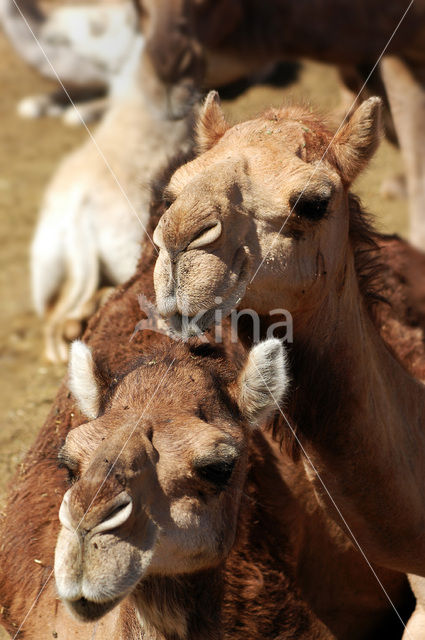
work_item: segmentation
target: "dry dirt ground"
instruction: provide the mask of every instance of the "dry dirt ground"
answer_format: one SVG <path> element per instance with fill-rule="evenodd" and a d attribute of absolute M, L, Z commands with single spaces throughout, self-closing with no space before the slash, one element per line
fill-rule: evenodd
<path fill-rule="evenodd" d="M 0 336 L 0 500 L 2 501 L 13 473 L 43 422 L 65 370 L 62 366 L 47 365 L 42 358 L 42 325 L 32 312 L 29 287 L 28 250 L 44 188 L 61 157 L 83 141 L 88 134 L 82 129 L 71 129 L 52 119 L 29 121 L 20 119 L 16 114 L 16 103 L 22 97 L 48 89 L 51 85 L 29 69 L 21 62 L 0 33 L 0 230 L 1 252 L 0 285 L 1 313 Z M 336 73 L 333 69 L 322 65 L 308 63 L 303 65 L 298 81 L 284 90 L 265 86 L 252 88 L 239 99 L 224 103 L 231 120 L 239 119 L 255 114 L 270 105 L 278 106 L 284 101 L 311 103 L 324 111 L 336 107 L 339 97 Z M 406 229 L 407 207 L 404 201 L 386 201 L 378 196 L 380 181 L 393 172 L 400 171 L 402 166 L 398 151 L 384 142 L 370 168 L 355 187 L 367 208 L 376 215 L 376 224 L 380 230 L 403 233 Z"/>

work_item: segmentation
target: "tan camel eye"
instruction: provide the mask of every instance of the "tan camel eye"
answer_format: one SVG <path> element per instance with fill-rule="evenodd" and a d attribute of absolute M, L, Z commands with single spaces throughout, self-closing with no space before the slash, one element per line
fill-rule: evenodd
<path fill-rule="evenodd" d="M 303 193 L 291 196 L 289 203 L 291 212 L 294 212 L 299 217 L 314 222 L 318 221 L 324 218 L 327 212 L 331 195 L 324 196 L 320 195 L 301 194 Z"/>

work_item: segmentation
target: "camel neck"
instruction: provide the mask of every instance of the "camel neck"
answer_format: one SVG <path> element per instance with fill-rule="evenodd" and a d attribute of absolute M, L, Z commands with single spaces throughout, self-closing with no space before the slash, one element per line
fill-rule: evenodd
<path fill-rule="evenodd" d="M 356 537 L 374 561 L 391 568 L 418 573 L 425 571 L 425 563 L 417 554 L 418 545 L 425 551 L 424 521 L 425 501 L 422 488 L 425 472 L 425 439 L 423 429 L 425 417 L 425 389 L 405 371 L 383 342 L 373 322 L 359 288 L 353 259 L 346 265 L 343 287 L 329 293 L 310 317 L 310 327 L 303 319 L 297 332 L 297 317 L 294 318 L 294 343 L 292 351 L 294 387 L 290 412 L 307 453 Z M 342 522 L 321 482 L 312 473 L 312 481 L 333 518 Z M 369 491 L 370 486 L 376 487 L 376 491 Z"/>
<path fill-rule="evenodd" d="M 317 619 L 301 596 L 295 582 L 293 562 L 299 545 L 298 538 L 301 533 L 298 522 L 294 524 L 294 513 L 298 508 L 291 491 L 283 480 L 272 450 L 262 432 L 253 433 L 249 468 L 238 517 L 238 524 L 234 544 L 228 556 L 219 567 L 203 572 L 172 577 L 155 576 L 144 580 L 138 587 L 133 599 L 145 640 L 219 640 L 230 637 L 234 640 L 258 640 L 281 637 L 286 631 L 300 638 L 330 639 L 330 634 L 321 621 Z"/>
<path fill-rule="evenodd" d="M 138 619 L 143 630 L 143 637 L 147 640 L 203 640 L 207 638 L 214 640 L 221 640 L 222 636 L 219 625 L 222 587 L 222 578 L 220 569 L 212 569 L 207 571 L 173 577 L 157 576 L 143 580 L 133 597 Z"/>

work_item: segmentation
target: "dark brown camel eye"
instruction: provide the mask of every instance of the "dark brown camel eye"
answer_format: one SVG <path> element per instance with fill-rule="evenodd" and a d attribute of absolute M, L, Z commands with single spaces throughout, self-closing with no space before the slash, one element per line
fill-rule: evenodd
<path fill-rule="evenodd" d="M 61 469 L 65 469 L 67 472 L 67 478 L 68 484 L 72 485 L 73 484 L 78 480 L 78 472 L 63 462 L 59 462 L 58 467 Z"/>
<path fill-rule="evenodd" d="M 326 215 L 330 199 L 330 196 L 320 196 L 318 195 L 312 196 L 308 194 L 299 194 L 297 195 L 291 196 L 289 203 L 291 212 L 295 213 L 299 217 L 313 222 L 321 220 Z"/>
<path fill-rule="evenodd" d="M 201 461 L 195 462 L 194 468 L 199 477 L 213 484 L 219 489 L 223 489 L 229 482 L 236 462 L 236 458 L 233 459 L 216 461 L 212 462 L 204 463 Z"/>
<path fill-rule="evenodd" d="M 67 456 L 66 453 L 61 450 L 58 455 L 58 468 L 67 470 L 67 480 L 70 485 L 74 484 L 79 478 L 79 470 L 78 463 Z"/>

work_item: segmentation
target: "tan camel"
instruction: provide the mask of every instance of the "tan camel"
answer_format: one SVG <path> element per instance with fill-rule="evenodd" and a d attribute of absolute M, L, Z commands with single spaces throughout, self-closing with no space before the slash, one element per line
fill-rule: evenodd
<path fill-rule="evenodd" d="M 257 499 L 257 493 L 248 492 L 249 502 L 260 508 L 259 521 L 264 522 L 265 513 L 278 513 L 278 520 L 286 523 L 273 541 L 273 558 L 278 549 L 289 560 L 295 582 L 308 606 L 336 637 L 346 640 L 362 640 L 366 637 L 384 637 L 388 640 L 399 640 L 402 627 L 376 579 L 348 538 L 326 514 L 319 503 L 302 461 L 283 453 L 267 431 L 264 436 L 276 456 L 258 475 L 255 481 L 268 483 L 264 494 L 277 495 L 277 503 Z M 64 639 L 65 631 L 72 638 L 109 638 L 117 622 L 118 608 L 106 615 L 96 626 L 72 623 L 57 598 L 52 581 L 47 582 L 53 568 L 53 542 L 58 534 L 59 524 L 57 516 L 62 498 L 68 487 L 65 472 L 57 468 L 57 454 L 71 428 L 80 426 L 84 420 L 66 386 L 62 385 L 47 421 L 13 481 L 7 503 L 2 512 L 0 556 L 0 620 L 10 634 L 14 635 L 24 620 L 23 630 L 34 640 L 52 636 Z M 154 297 L 152 275 L 156 252 L 147 240 L 137 274 L 114 294 L 90 321 L 85 338 L 95 354 L 104 393 L 114 389 L 123 372 L 134 370 L 135 360 L 143 354 L 153 368 L 157 358 L 148 356 L 153 350 L 166 352 L 169 347 L 169 338 L 146 330 L 132 333 L 142 317 L 137 296 L 143 292 L 150 300 Z M 402 260 L 412 266 L 416 262 L 406 246 L 392 240 L 392 264 L 398 256 L 398 272 L 389 268 L 388 280 L 391 284 L 391 297 L 403 323 L 394 314 L 393 308 L 388 307 L 387 330 L 393 328 L 395 333 L 415 320 L 411 309 L 421 306 L 407 287 L 414 289 L 418 279 L 417 271 L 408 272 Z M 412 602 L 406 579 L 402 574 L 374 567 L 392 602 L 405 621 L 411 612 Z M 183 162 L 182 158 L 173 161 L 154 186 L 149 230 L 151 234 L 164 209 L 163 188 L 171 174 Z M 261 584 L 258 572 L 251 572 L 244 594 L 256 602 Z M 234 363 L 243 361 L 239 345 L 230 343 L 228 329 L 224 334 L 226 349 Z M 190 387 L 179 385 L 179 393 L 184 393 L 184 406 L 190 404 Z M 247 564 L 238 560 L 233 573 L 237 576 Z M 265 524 L 260 534 L 273 533 L 274 526 Z M 93 416 L 96 412 L 96 402 L 85 407 Z M 171 387 L 167 387 L 166 403 L 171 403 Z M 401 292 L 409 292 L 405 303 L 399 300 Z M 242 613 L 253 620 L 251 607 Z M 278 476 L 268 474 L 278 464 Z M 251 636 L 243 626 L 244 639 Z M 292 623 L 296 629 L 299 622 L 296 618 Z M 416 324 L 411 331 L 416 339 Z M 421 261 L 419 273 L 425 272 Z M 203 416 L 201 404 L 198 418 Z"/>
<path fill-rule="evenodd" d="M 18 113 L 25 118 L 34 118 L 46 115 L 61 116 L 66 124 L 81 125 L 80 115 L 86 123 L 97 119 L 117 96 L 122 95 L 132 78 L 133 60 L 139 55 L 143 38 L 139 30 L 137 11 L 132 0 L 88 0 L 84 2 L 66 1 L 49 6 L 36 0 L 0 0 L 0 21 L 6 34 L 21 57 L 43 75 L 56 81 L 58 76 L 73 101 L 78 104 L 79 116 L 69 102 L 68 97 L 60 86 L 52 93 L 29 96 L 21 100 L 18 105 Z"/>
<path fill-rule="evenodd" d="M 198 126 L 198 142 L 203 154 L 175 172 L 166 190 L 170 206 L 153 235 L 161 250 L 154 274 L 158 306 L 163 315 L 178 317 L 204 312 L 203 321 L 210 324 L 215 308 L 226 314 L 235 305 L 267 315 L 272 308 L 283 307 L 291 312 L 294 322 L 294 344 L 292 354 L 295 388 L 290 412 L 307 452 L 366 555 L 377 563 L 398 570 L 425 576 L 423 522 L 425 510 L 422 488 L 425 473 L 424 440 L 425 391 L 422 384 L 407 373 L 381 339 L 369 306 L 377 283 L 377 268 L 367 260 L 376 239 L 356 200 L 348 194 L 348 187 L 375 151 L 380 138 L 379 99 L 366 100 L 334 139 L 315 115 L 297 108 L 273 110 L 258 118 L 229 128 L 225 120 L 214 92 L 208 98 Z M 330 515 L 338 519 L 331 500 L 314 473 L 310 478 Z"/>
<path fill-rule="evenodd" d="M 396 131 L 405 160 L 411 216 L 411 242 L 425 249 L 425 158 L 424 151 L 425 129 L 425 0 L 415 0 L 411 5 L 401 0 L 311 0 L 307 5 L 296 0 L 286 2 L 253 0 L 248 2 L 240 0 L 140 0 L 143 7 L 142 24 L 146 29 L 147 51 L 157 73 L 172 93 L 191 84 L 214 88 L 279 60 L 296 57 L 307 57 L 345 67 L 357 67 L 371 70 L 383 53 L 382 70 L 383 88 L 388 94 Z"/>
<path fill-rule="evenodd" d="M 100 285 L 114 285 L 124 282 L 134 273 L 140 254 L 140 245 L 149 217 L 150 181 L 169 155 L 188 145 L 192 122 L 191 115 L 180 121 L 165 121 L 158 112 L 156 105 L 156 81 L 141 62 L 137 62 L 133 75 L 133 86 L 109 111 L 91 139 L 63 160 L 47 188 L 31 250 L 31 273 L 33 303 L 38 314 L 45 317 L 45 355 L 50 362 L 66 361 L 68 354 L 68 342 L 80 336 L 85 321 L 95 310 L 102 297 L 98 292 Z"/>

